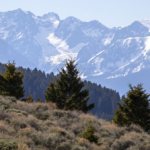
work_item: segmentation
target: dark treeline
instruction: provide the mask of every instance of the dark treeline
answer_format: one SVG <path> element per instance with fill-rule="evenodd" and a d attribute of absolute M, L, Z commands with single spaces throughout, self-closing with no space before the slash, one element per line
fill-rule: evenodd
<path fill-rule="evenodd" d="M 120 102 L 120 98 L 119 93 L 111 89 L 104 87 L 101 86 L 94 83 L 92 83 L 88 81 L 84 81 L 85 85 L 84 89 L 85 88 L 89 87 L 89 92 L 90 98 L 88 102 L 88 104 L 95 103 L 95 106 L 90 112 L 99 117 L 105 119 L 109 120 L 111 116 L 114 116 L 114 112 L 117 107 L 117 102 Z M 49 85 L 50 81 L 55 80 L 55 77 L 53 73 L 47 74 L 46 73 L 36 69 L 32 70 L 28 68 L 26 69 L 21 67 L 17 67 L 20 71 L 21 69 L 24 74 L 24 84 L 23 84 L 25 91 L 25 98 L 30 95 L 31 93 L 35 101 L 39 98 L 45 101 L 45 95 L 44 97 L 45 91 Z M 0 63 L 0 71 L 5 71 L 5 67 L 4 65 Z"/>
<path fill-rule="evenodd" d="M 42 70 L 37 70 L 36 68 L 33 70 L 32 70 L 28 68 L 27 69 L 20 67 L 18 67 L 18 70 L 21 70 L 24 74 L 24 84 L 23 84 L 25 92 L 25 96 L 24 98 L 28 97 L 30 93 L 36 102 L 37 97 L 38 98 L 39 98 L 43 100 L 44 102 L 45 100 L 45 98 L 44 93 L 46 92 L 44 92 L 49 85 L 50 81 L 53 80 L 54 80 L 54 76 L 53 73 L 49 74 L 45 74 L 45 72 L 40 71 Z M 0 63 L 0 73 L 5 71 L 5 67 L 4 65 Z"/>
<path fill-rule="evenodd" d="M 105 119 L 109 119 L 113 114 L 113 113 L 116 109 L 118 107 L 117 102 L 120 102 L 120 98 L 119 93 L 114 90 L 104 87 L 106 86 L 102 87 L 101 85 L 94 84 L 96 83 L 92 83 L 89 81 L 84 81 L 85 85 L 85 88 L 89 87 L 89 93 L 90 97 L 89 102 L 90 103 L 94 102 L 95 103 L 95 107 L 94 108 L 91 112 L 101 118 Z"/>

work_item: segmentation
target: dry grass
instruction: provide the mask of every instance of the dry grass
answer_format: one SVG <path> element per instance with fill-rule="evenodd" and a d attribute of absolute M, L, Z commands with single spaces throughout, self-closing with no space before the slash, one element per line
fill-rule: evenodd
<path fill-rule="evenodd" d="M 98 118 L 90 114 L 85 114 L 81 112 L 77 111 L 65 111 L 56 109 L 56 105 L 52 103 L 27 103 L 15 100 L 14 98 L 8 97 L 4 97 L 0 96 L 0 143 L 1 145 L 1 140 L 5 141 L 6 139 L 6 144 L 10 143 L 14 140 L 18 145 L 18 150 L 150 150 L 150 135 L 144 132 L 139 126 L 133 125 L 129 127 L 119 127 L 114 124 Z M 99 145 L 92 143 L 85 139 L 79 137 L 86 129 L 90 123 L 95 129 L 95 133 L 99 138 Z M 24 115 L 26 113 L 29 115 Z"/>

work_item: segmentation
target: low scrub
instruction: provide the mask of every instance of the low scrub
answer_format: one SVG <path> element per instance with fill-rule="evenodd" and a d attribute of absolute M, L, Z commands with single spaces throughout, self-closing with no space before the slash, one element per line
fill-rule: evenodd
<path fill-rule="evenodd" d="M 35 103 L 37 102 L 30 103 L 24 102 L 17 100 L 13 97 L 6 97 L 0 96 L 0 150 L 63 150 L 150 150 L 150 135 L 142 130 L 139 126 L 133 124 L 127 127 L 119 127 L 115 124 L 98 118 L 90 114 L 85 114 L 80 111 L 65 111 L 56 109 L 55 104 L 51 103 Z"/>
<path fill-rule="evenodd" d="M 13 141 L 10 141 L 6 139 L 0 139 L 0 150 L 17 150 L 18 148 L 18 143 Z"/>

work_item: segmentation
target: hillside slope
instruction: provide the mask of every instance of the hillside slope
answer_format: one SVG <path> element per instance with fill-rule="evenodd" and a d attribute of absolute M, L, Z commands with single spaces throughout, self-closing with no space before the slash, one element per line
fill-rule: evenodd
<path fill-rule="evenodd" d="M 14 97 L 6 97 L 0 96 L 0 149 L 3 150 L 9 147 L 9 150 L 13 149 L 14 150 L 62 150 L 150 150 L 150 135 L 146 133 L 139 127 L 135 125 L 131 125 L 130 127 L 117 127 L 114 123 L 107 122 L 101 119 L 97 119 L 95 116 L 76 111 L 68 111 L 58 110 L 54 104 L 42 103 L 27 103 L 16 100 Z M 94 134 L 98 137 L 98 141 L 99 145 L 92 143 L 85 139 L 79 137 L 86 129 L 88 125 L 92 125 L 95 130 Z"/>
<path fill-rule="evenodd" d="M 110 117 L 114 116 L 114 112 L 117 107 L 118 107 L 117 102 L 120 102 L 120 98 L 119 93 L 114 90 L 107 88 L 97 84 L 85 81 L 84 82 L 84 88 L 89 88 L 89 92 L 90 98 L 88 102 L 88 104 L 95 103 L 95 105 L 94 109 L 93 109 L 89 112 L 92 113 L 95 115 L 104 119 L 110 120 Z M 21 69 L 24 74 L 24 84 L 23 84 L 25 91 L 25 98 L 29 96 L 31 93 L 35 101 L 39 98 L 45 101 L 45 91 L 49 85 L 50 81 L 54 81 L 55 77 L 53 73 L 47 74 L 46 73 L 36 69 L 36 68 L 32 70 L 28 68 L 27 69 L 25 68 L 20 67 L 18 68 L 20 71 Z M 5 71 L 5 69 L 4 65 L 0 63 L 0 73 Z"/>

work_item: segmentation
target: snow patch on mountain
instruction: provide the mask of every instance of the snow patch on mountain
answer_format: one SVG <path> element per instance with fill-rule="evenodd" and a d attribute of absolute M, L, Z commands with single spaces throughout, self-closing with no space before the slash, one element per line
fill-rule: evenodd
<path fill-rule="evenodd" d="M 150 29 L 150 20 L 146 19 L 144 19 L 140 21 L 139 22 Z M 149 31 L 150 33 L 150 30 Z"/>
<path fill-rule="evenodd" d="M 104 50 L 100 52 L 96 54 L 96 55 L 89 59 L 87 63 L 91 63 L 89 62 L 91 61 L 97 57 L 97 56 L 101 54 L 106 50 Z"/>
<path fill-rule="evenodd" d="M 145 50 L 143 54 L 144 54 L 145 57 L 146 55 L 150 50 L 150 36 L 148 36 L 147 38 L 146 36 L 145 46 Z"/>
<path fill-rule="evenodd" d="M 112 37 L 109 37 L 102 40 L 105 46 L 109 45 L 113 39 L 114 38 L 114 34 L 113 33 Z"/>
<path fill-rule="evenodd" d="M 127 76 L 131 69 L 129 68 L 124 72 L 126 73 L 119 74 L 115 74 L 117 75 L 107 77 L 106 79 L 111 79 L 119 77 Z"/>
<path fill-rule="evenodd" d="M 49 34 L 49 36 L 47 38 L 52 45 L 56 47 L 57 50 L 61 53 L 68 52 L 69 47 L 66 42 L 66 41 L 60 39 L 53 34 L 55 33 L 53 33 Z"/>
<path fill-rule="evenodd" d="M 78 45 L 71 49 L 69 50 L 73 53 L 79 53 L 79 52 L 83 47 L 88 45 L 90 43 L 79 43 Z"/>
<path fill-rule="evenodd" d="M 134 69 L 132 72 L 133 73 L 139 72 L 142 68 L 144 68 L 143 62 L 141 63 L 140 64 L 140 65 L 135 68 Z"/>
<path fill-rule="evenodd" d="M 9 37 L 9 35 L 10 31 L 7 31 L 3 29 L 5 28 L 1 28 L 0 31 L 0 38 L 4 40 L 8 37 Z"/>
<path fill-rule="evenodd" d="M 80 76 L 81 79 L 86 79 L 87 77 L 86 75 L 85 77 L 83 72 Z"/>
<path fill-rule="evenodd" d="M 100 29 L 86 29 L 88 30 L 83 30 L 83 32 L 86 36 L 93 37 L 101 37 L 102 35 L 102 33 L 98 30 Z"/>
<path fill-rule="evenodd" d="M 91 75 L 94 76 L 99 76 L 105 73 L 103 72 L 95 70 L 97 71 L 95 72 L 99 72 L 98 73 Z"/>
<path fill-rule="evenodd" d="M 21 39 L 23 37 L 23 33 L 19 32 L 16 37 L 18 38 L 16 39 Z"/>
<path fill-rule="evenodd" d="M 66 59 L 76 59 L 77 55 L 77 53 L 62 53 L 62 54 L 54 56 L 52 56 L 46 61 L 51 62 L 52 66 L 56 66 L 61 64 L 65 62 Z"/>
<path fill-rule="evenodd" d="M 60 21 L 56 20 L 58 21 L 54 21 L 53 23 L 56 30 L 58 26 L 59 25 Z"/>

